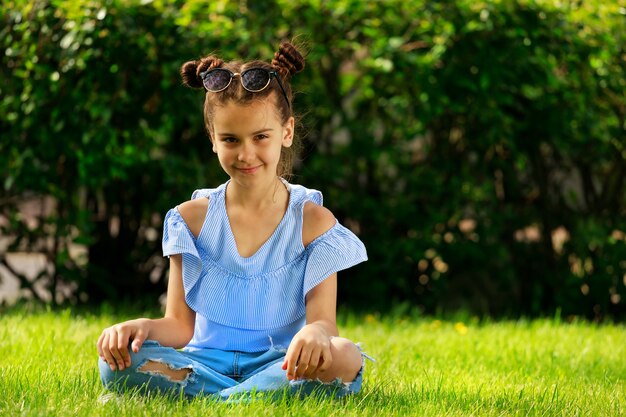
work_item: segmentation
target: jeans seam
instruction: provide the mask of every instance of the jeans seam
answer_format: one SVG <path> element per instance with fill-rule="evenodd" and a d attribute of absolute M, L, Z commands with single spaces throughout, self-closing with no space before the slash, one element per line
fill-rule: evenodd
<path fill-rule="evenodd" d="M 239 368 L 238 364 L 240 355 L 240 352 L 235 352 L 233 358 L 233 372 L 234 376 L 239 377 Z"/>

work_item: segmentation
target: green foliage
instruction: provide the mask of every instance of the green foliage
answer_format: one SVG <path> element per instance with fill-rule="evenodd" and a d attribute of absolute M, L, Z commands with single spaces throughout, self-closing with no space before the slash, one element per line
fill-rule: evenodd
<path fill-rule="evenodd" d="M 53 196 L 58 205 L 51 218 L 41 220 L 40 227 L 49 222 L 45 235 L 54 238 L 53 246 L 42 249 L 55 265 L 52 278 L 78 283 L 78 294 L 87 294 L 92 301 L 132 295 L 150 288 L 149 273 L 156 270 L 163 280 L 164 262 L 160 255 L 158 234 L 147 231 L 161 228 L 161 217 L 168 208 L 185 199 L 202 178 L 213 176 L 217 169 L 204 162 L 211 153 L 197 116 L 201 108 L 195 95 L 181 88 L 178 72 L 182 59 L 196 56 L 185 33 L 175 24 L 173 16 L 155 6 L 125 5 L 118 2 L 67 2 L 63 3 L 31 2 L 4 6 L 8 11 L 2 37 L 7 52 L 3 58 L 2 165 L 4 182 L 5 212 L 15 213 L 14 197 L 29 194 Z M 17 239 L 10 249 L 40 247 L 41 235 L 30 237 L 16 218 L 5 233 L 29 238 Z M 89 245 L 84 266 L 77 265 L 67 254 L 74 243 Z"/>
<path fill-rule="evenodd" d="M 181 87 L 177 70 L 184 61 L 215 51 L 226 59 L 253 58 L 270 59 L 279 40 L 293 37 L 308 44 L 307 68 L 293 80 L 298 93 L 294 107 L 303 115 L 306 154 L 295 181 L 324 191 L 327 206 L 365 241 L 371 261 L 342 274 L 341 298 L 352 305 L 386 309 L 400 301 L 428 312 L 462 307 L 481 314 L 578 314 L 595 317 L 624 315 L 626 264 L 626 140 L 626 1 L 568 2 L 544 1 L 364 2 L 358 0 L 237 2 L 175 1 L 130 2 L 112 1 L 9 2 L 3 6 L 1 31 L 0 128 L 1 211 L 5 218 L 2 235 L 15 236 L 10 249 L 43 250 L 55 266 L 47 278 L 53 290 L 59 281 L 72 281 L 91 301 L 161 291 L 166 268 L 160 256 L 161 219 L 167 209 L 187 198 L 194 188 L 216 185 L 223 180 L 202 129 L 201 95 Z M 56 208 L 33 228 L 19 218 L 16 202 L 27 195 L 55 197 Z M 69 249 L 76 243 L 89 246 L 85 260 L 78 262 Z"/>

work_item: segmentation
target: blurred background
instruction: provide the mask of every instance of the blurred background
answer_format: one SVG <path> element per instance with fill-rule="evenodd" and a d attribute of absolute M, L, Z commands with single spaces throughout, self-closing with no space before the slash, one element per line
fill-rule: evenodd
<path fill-rule="evenodd" d="M 189 198 L 193 189 L 217 186 L 227 180 L 211 150 L 202 119 L 203 92 L 182 87 L 178 70 L 184 62 L 214 52 L 227 60 L 241 58 L 270 60 L 281 39 L 295 39 L 307 48 L 306 71 L 294 77 L 295 109 L 300 118 L 298 133 L 306 149 L 291 181 L 324 191 L 326 206 L 367 244 L 369 261 L 340 274 L 340 304 L 353 310 L 429 314 L 463 311 L 482 317 L 551 316 L 624 319 L 626 307 L 626 0 L 425 1 L 292 0 L 240 1 L 4 0 L 0 9 L 0 298 L 7 304 L 25 298 L 50 304 L 155 303 L 165 292 L 168 264 L 161 251 L 162 220 L 168 209 Z"/>

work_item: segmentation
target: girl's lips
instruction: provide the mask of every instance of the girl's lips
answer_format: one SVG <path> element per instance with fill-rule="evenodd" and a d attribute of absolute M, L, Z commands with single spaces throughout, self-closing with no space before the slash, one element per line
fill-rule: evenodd
<path fill-rule="evenodd" d="M 259 167 L 257 166 L 258 167 L 244 168 L 237 168 L 239 171 L 245 174 L 252 174 L 257 171 Z"/>

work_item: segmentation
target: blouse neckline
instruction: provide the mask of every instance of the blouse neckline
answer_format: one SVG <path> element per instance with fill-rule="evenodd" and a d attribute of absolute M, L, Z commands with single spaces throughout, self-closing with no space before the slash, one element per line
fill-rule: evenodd
<path fill-rule="evenodd" d="M 226 191 L 229 184 L 230 180 L 225 183 L 222 192 L 223 195 L 219 198 L 220 205 L 219 209 L 223 211 L 224 220 L 226 223 L 228 231 L 228 243 L 229 249 L 236 258 L 243 262 L 251 261 L 259 256 L 267 248 L 285 226 L 293 201 L 292 194 L 292 190 L 288 182 L 282 178 L 280 178 L 288 192 L 288 200 L 287 207 L 279 223 L 270 235 L 252 255 L 245 257 L 241 255 L 238 249 L 226 207 Z"/>

